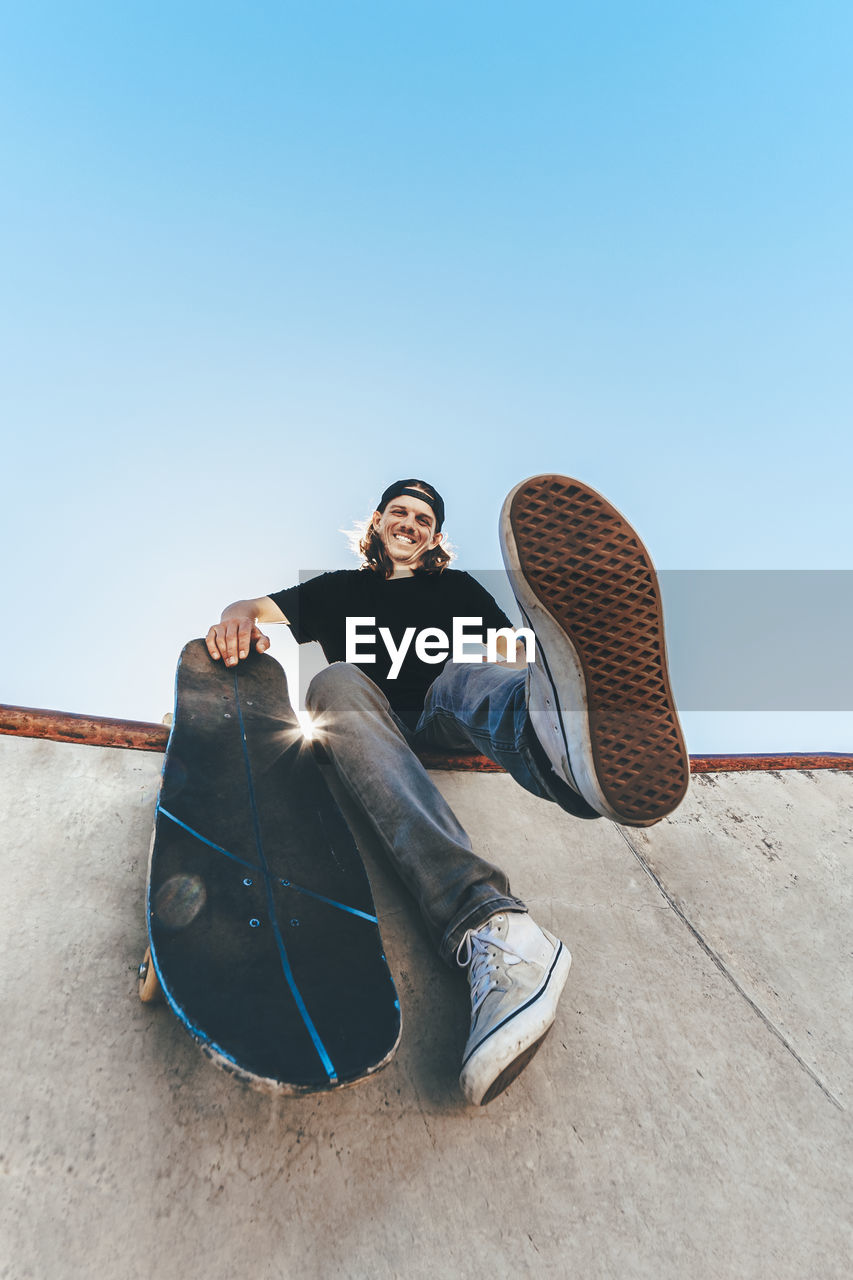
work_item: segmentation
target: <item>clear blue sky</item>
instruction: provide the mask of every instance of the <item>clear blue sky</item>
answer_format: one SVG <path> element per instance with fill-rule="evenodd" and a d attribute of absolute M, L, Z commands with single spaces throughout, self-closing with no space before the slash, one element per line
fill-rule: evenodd
<path fill-rule="evenodd" d="M 495 520 L 506 489 L 542 469 L 577 475 L 600 489 L 633 519 L 662 569 L 851 569 L 853 225 L 853 9 L 847 2 L 498 2 L 61 4 L 32 1 L 0 16 L 0 237 L 4 572 L 2 701 L 152 720 L 169 710 L 175 658 L 184 639 L 204 632 L 227 601 L 292 584 L 300 570 L 350 564 L 341 530 L 369 512 L 389 479 L 421 473 L 443 490 L 460 567 L 489 570 L 500 565 Z M 689 715 L 690 750 L 853 749 L 853 715 Z"/>

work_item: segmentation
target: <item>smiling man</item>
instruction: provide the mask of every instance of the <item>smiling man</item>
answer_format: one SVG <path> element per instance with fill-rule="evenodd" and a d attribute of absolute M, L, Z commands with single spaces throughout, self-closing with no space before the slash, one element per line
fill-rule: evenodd
<path fill-rule="evenodd" d="M 459 1081 L 468 1101 L 482 1105 L 498 1095 L 529 1062 L 552 1025 L 572 959 L 566 946 L 532 920 L 501 870 L 481 857 L 418 758 L 418 747 L 473 748 L 497 761 L 527 790 L 580 818 L 604 816 L 629 825 L 651 825 L 677 806 L 687 789 L 688 763 L 666 670 L 659 593 L 649 557 L 629 523 L 596 492 L 562 476 L 541 476 L 517 485 L 504 504 L 500 526 L 503 555 L 525 622 L 524 645 L 512 646 L 512 625 L 488 592 L 469 574 L 448 568 L 450 557 L 443 547 L 444 502 L 435 487 L 419 479 L 398 480 L 384 491 L 359 546 L 362 568 L 325 574 L 283 591 L 229 605 L 206 638 L 211 657 L 231 665 L 269 644 L 258 623 L 288 623 L 298 642 L 319 641 L 330 665 L 312 680 L 305 697 L 320 742 L 413 895 L 442 958 L 468 969 L 472 1024 Z M 501 661 L 486 661 L 469 644 L 476 633 Z"/>

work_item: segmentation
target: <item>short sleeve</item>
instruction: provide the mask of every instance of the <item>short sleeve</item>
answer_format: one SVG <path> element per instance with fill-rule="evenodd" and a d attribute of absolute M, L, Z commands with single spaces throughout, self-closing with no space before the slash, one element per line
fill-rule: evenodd
<path fill-rule="evenodd" d="M 337 575 L 329 573 L 321 575 L 284 590 L 270 593 L 269 597 L 282 611 L 294 637 L 299 644 L 320 640 L 325 630 L 332 604 L 333 586 L 332 581 Z"/>

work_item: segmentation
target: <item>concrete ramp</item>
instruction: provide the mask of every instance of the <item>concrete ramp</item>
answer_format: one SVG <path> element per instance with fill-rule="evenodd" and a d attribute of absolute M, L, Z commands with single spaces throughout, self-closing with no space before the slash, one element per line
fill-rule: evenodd
<path fill-rule="evenodd" d="M 645 833 L 572 820 L 498 774 L 436 773 L 435 778 L 484 853 L 503 864 L 537 918 L 567 941 L 575 960 L 555 1029 L 528 1070 L 488 1109 L 467 1109 L 455 1084 L 467 1023 L 465 978 L 439 965 L 402 887 L 362 838 L 404 1016 L 403 1044 L 393 1064 L 371 1081 L 330 1096 L 273 1100 L 250 1092 L 209 1064 L 165 1008 L 142 1007 L 136 996 L 136 971 L 145 943 L 143 896 L 147 852 L 162 756 L 155 753 L 2 736 L 2 1197 L 0 1273 L 6 1280 L 312 1278 L 556 1277 L 827 1280 L 851 1275 L 853 1136 L 852 774 L 833 771 L 702 775 L 677 815 Z"/>

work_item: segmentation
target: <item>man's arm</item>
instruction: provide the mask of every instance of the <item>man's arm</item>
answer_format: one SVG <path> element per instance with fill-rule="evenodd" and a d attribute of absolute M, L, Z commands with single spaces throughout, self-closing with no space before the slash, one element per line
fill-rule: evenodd
<path fill-rule="evenodd" d="M 222 659 L 226 665 L 232 666 L 247 656 L 253 642 L 258 652 L 264 652 L 269 646 L 269 640 L 258 628 L 257 623 L 272 624 L 288 623 L 288 619 L 269 596 L 237 601 L 229 605 L 223 610 L 220 622 L 211 627 L 206 637 L 206 643 L 211 657 L 215 660 Z"/>

